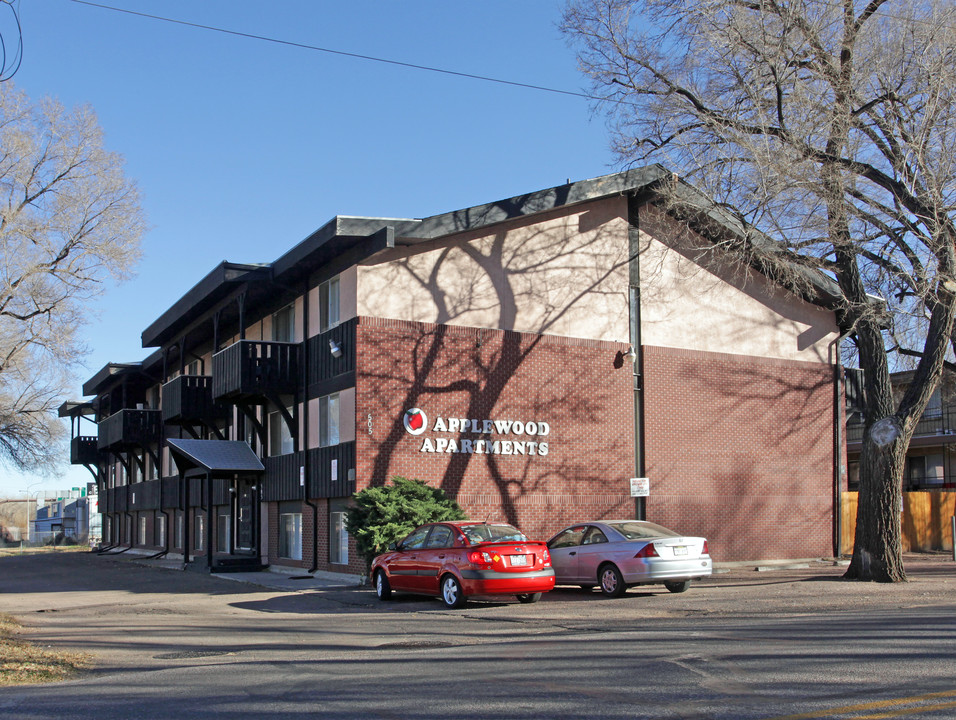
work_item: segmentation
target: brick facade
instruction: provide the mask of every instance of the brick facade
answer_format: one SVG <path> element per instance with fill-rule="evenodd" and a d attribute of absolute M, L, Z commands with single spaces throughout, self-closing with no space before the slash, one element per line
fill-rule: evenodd
<path fill-rule="evenodd" d="M 719 560 L 819 557 L 832 555 L 833 469 L 833 368 L 819 364 L 650 347 L 645 349 L 645 445 L 651 490 L 647 508 L 647 519 L 710 538 L 711 554 Z"/>
<path fill-rule="evenodd" d="M 619 344 L 498 331 L 362 318 L 359 326 L 357 396 L 357 475 L 360 489 L 398 475 L 418 478 L 443 489 L 461 504 L 470 517 L 511 522 L 533 537 L 546 538 L 566 524 L 584 519 L 634 517 L 634 500 L 629 496 L 627 480 L 634 475 L 632 376 Z M 824 556 L 830 554 L 832 505 L 832 370 L 825 365 L 662 348 L 644 348 L 645 454 L 652 495 L 647 499 L 647 518 L 689 533 L 710 537 L 712 552 L 718 560 Z M 430 429 L 437 418 L 516 420 L 549 423 L 547 456 L 420 451 L 425 438 L 516 439 L 511 435 L 474 433 L 475 422 L 463 433 L 429 431 L 413 437 L 402 426 L 404 410 L 416 407 L 426 412 Z"/>

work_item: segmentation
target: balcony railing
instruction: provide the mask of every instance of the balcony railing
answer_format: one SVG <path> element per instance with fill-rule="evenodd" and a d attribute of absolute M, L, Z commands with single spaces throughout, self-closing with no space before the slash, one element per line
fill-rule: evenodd
<path fill-rule="evenodd" d="M 913 438 L 939 436 L 940 444 L 956 442 L 956 409 L 947 409 L 942 411 L 937 411 L 920 419 L 914 432 Z M 847 423 L 846 439 L 848 443 L 857 443 L 862 442 L 863 438 L 864 425 L 862 419 Z"/>
<path fill-rule="evenodd" d="M 98 440 L 98 436 L 78 436 L 71 439 L 71 464 L 89 465 L 97 463 L 99 458 Z"/>
<path fill-rule="evenodd" d="M 212 396 L 216 400 L 264 402 L 269 394 L 294 394 L 299 386 L 299 345 L 293 343 L 265 342 L 242 340 L 213 355 L 213 373 Z"/>
<path fill-rule="evenodd" d="M 103 450 L 113 450 L 131 447 L 147 447 L 161 442 L 163 437 L 161 411 L 150 409 L 123 409 L 100 422 L 98 426 L 98 449 Z"/>
<path fill-rule="evenodd" d="M 212 400 L 212 376 L 196 376 L 182 375 L 162 385 L 162 418 L 164 423 L 175 424 L 217 420 L 227 416 L 227 409 Z"/>

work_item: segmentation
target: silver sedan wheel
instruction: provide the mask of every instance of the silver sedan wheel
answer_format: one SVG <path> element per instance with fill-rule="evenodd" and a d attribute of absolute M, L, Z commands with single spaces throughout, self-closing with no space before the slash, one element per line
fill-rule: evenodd
<path fill-rule="evenodd" d="M 614 598 L 621 597 L 626 591 L 626 587 L 623 576 L 618 568 L 612 564 L 607 564 L 602 567 L 599 572 L 599 578 L 602 593 L 606 596 Z"/>

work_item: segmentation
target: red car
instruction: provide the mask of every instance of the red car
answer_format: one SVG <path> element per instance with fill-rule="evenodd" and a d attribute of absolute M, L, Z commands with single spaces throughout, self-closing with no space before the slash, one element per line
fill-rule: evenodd
<path fill-rule="evenodd" d="M 378 598 L 388 601 L 393 591 L 439 596 L 449 608 L 461 607 L 469 595 L 514 594 L 521 603 L 533 603 L 540 599 L 542 593 L 554 588 L 555 578 L 548 549 L 544 542 L 530 541 L 518 530 L 510 525 L 482 522 L 460 521 L 425 524 L 373 560 L 371 574 Z"/>

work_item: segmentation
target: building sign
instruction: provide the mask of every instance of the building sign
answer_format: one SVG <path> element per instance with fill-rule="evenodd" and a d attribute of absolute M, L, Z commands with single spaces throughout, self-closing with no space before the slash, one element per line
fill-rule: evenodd
<path fill-rule="evenodd" d="M 649 478 L 630 478 L 630 497 L 649 497 Z"/>
<path fill-rule="evenodd" d="M 411 408 L 404 413 L 403 422 L 406 431 L 413 437 L 431 433 L 423 438 L 419 451 L 427 453 L 451 453 L 544 456 L 549 453 L 549 444 L 546 439 L 551 429 L 549 423 L 540 421 L 473 419 L 437 416 L 430 426 L 428 416 L 419 408 Z M 478 437 L 461 437 L 466 434 Z"/>

